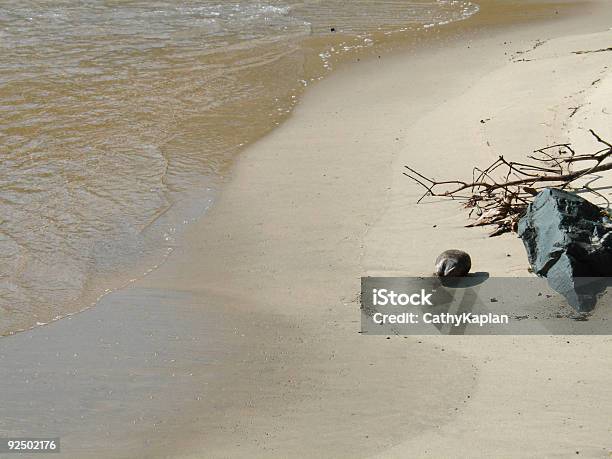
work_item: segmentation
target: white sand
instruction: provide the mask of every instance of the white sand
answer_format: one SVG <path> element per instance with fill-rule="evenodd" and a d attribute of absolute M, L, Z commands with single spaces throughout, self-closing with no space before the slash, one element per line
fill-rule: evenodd
<path fill-rule="evenodd" d="M 426 340 L 450 347 L 477 368 L 478 377 L 469 400 L 460 407 L 460 414 L 446 425 L 435 427 L 383 453 L 381 457 L 427 456 L 432 457 L 566 457 L 577 454 L 581 457 L 608 457 L 612 448 L 612 366 L 612 340 L 607 337 L 540 337 L 490 338 L 467 337 L 451 339 L 447 337 Z M 520 57 L 531 61 L 505 64 L 483 75 L 476 84 L 447 100 L 413 124 L 405 133 L 404 146 L 394 162 L 396 171 L 405 163 L 442 178 L 469 177 L 471 165 L 487 164 L 498 155 L 519 160 L 535 148 L 562 142 L 572 143 L 580 152 L 591 152 L 601 149 L 587 129 L 594 129 L 605 139 L 612 139 L 612 120 L 609 109 L 612 98 L 612 56 L 609 52 L 575 55 L 572 51 L 608 48 L 612 42 L 612 32 L 608 31 L 557 38 Z M 408 195 L 414 203 L 420 190 L 396 173 L 386 211 L 366 238 L 365 268 L 372 274 L 427 274 L 433 255 L 446 247 L 460 247 L 473 255 L 475 269 L 497 275 L 526 276 L 527 261 L 522 244 L 514 235 L 485 239 L 485 230 L 462 228 L 466 216 L 456 203 L 443 202 L 416 207 L 405 202 Z M 487 55 L 486 44 L 477 42 L 471 47 Z M 440 135 L 432 135 L 431 126 L 446 126 Z M 610 186 L 610 179 L 604 177 L 595 186 Z M 514 41 L 512 48 L 530 48 Z M 570 119 L 573 107 L 581 107 Z M 490 119 L 483 124 L 478 119 Z"/>

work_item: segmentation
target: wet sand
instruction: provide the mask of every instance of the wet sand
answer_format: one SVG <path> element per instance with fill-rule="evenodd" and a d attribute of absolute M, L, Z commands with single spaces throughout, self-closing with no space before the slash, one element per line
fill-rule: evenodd
<path fill-rule="evenodd" d="M 125 289 L 106 296 L 97 307 L 66 320 L 0 340 L 2 420 L 2 434 L 62 436 L 63 457 L 463 457 L 606 456 L 609 449 L 612 341 L 606 337 L 367 337 L 359 334 L 359 278 L 363 275 L 429 275 L 436 255 L 452 244 L 473 254 L 474 269 L 496 275 L 526 275 L 527 260 L 520 242 L 513 234 L 488 240 L 485 230 L 464 228 L 466 214 L 453 203 L 414 205 L 420 190 L 401 175 L 403 163 L 453 177 L 500 152 L 517 157 L 546 144 L 569 138 L 585 143 L 584 127 L 592 123 L 612 138 L 603 100 L 610 100 L 609 54 L 572 55 L 575 49 L 597 49 L 611 42 L 612 9 L 584 4 L 583 14 L 559 15 L 553 20 L 487 28 L 486 14 L 456 35 L 450 33 L 428 48 L 362 62 L 339 71 L 310 90 L 289 121 L 243 153 L 215 207 L 189 231 L 184 242 L 161 268 Z M 568 106 L 584 105 L 582 116 L 569 118 Z"/>

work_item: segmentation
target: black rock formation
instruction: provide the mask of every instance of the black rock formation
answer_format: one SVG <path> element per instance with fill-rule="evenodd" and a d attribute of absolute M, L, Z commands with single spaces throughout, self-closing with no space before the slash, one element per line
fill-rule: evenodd
<path fill-rule="evenodd" d="M 546 277 L 550 286 L 555 290 L 565 296 L 569 304 L 579 311 L 589 311 L 594 308 L 598 295 L 609 282 L 601 277 L 612 277 L 612 223 L 603 209 L 573 193 L 553 188 L 543 190 L 536 196 L 519 222 L 518 233 L 525 246 L 532 269 L 539 276 Z"/>

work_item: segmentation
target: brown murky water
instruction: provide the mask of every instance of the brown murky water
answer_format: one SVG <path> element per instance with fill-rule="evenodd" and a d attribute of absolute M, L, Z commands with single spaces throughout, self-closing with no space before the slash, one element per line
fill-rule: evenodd
<path fill-rule="evenodd" d="M 53 320 L 91 305 L 99 296 L 148 271 L 170 253 L 183 226 L 207 211 L 237 151 L 281 122 L 298 99 L 303 88 L 329 71 L 342 56 L 375 48 L 388 35 L 426 29 L 468 17 L 478 11 L 476 3 L 454 0 L 336 0 L 211 2 L 207 1 L 5 1 L 0 2 L 0 335 Z"/>

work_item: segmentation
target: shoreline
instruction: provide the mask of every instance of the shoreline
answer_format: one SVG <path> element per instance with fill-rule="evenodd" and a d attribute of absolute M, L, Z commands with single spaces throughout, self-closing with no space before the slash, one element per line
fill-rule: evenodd
<path fill-rule="evenodd" d="M 185 176 L 183 182 L 173 181 L 172 176 L 181 174 L 169 166 L 174 154 L 181 149 L 181 139 L 171 139 L 177 136 L 180 130 L 169 136 L 169 140 L 157 146 L 167 166 L 160 185 L 166 189 L 159 197 L 163 202 L 150 221 L 137 228 L 137 236 L 130 239 L 114 238 L 105 245 L 107 249 L 115 243 L 119 248 L 113 248 L 113 269 L 102 271 L 95 267 L 89 270 L 80 288 L 75 288 L 72 297 L 63 299 L 39 297 L 39 302 L 47 307 L 31 311 L 20 303 L 12 308 L 0 330 L 0 336 L 8 336 L 51 323 L 82 312 L 96 305 L 107 294 L 120 290 L 157 269 L 180 243 L 187 224 L 204 216 L 215 196 L 227 181 L 226 175 L 231 175 L 232 165 L 243 150 L 275 129 L 287 118 L 305 90 L 330 74 L 336 66 L 341 67 L 349 63 L 387 52 L 386 47 L 408 48 L 421 41 L 429 39 L 443 21 L 428 29 L 422 25 L 396 30 L 392 27 L 375 31 L 369 29 L 363 36 L 341 32 L 337 34 L 315 33 L 309 36 L 296 37 L 288 43 L 290 54 L 300 54 L 302 61 L 302 71 L 292 83 L 273 98 L 264 96 L 259 100 L 247 100 L 241 110 L 254 111 L 247 129 L 234 129 L 236 121 L 228 123 L 233 126 L 228 130 L 224 123 L 212 126 L 215 135 L 225 139 L 216 149 L 226 152 L 209 158 L 216 173 L 195 172 L 193 177 Z M 257 75 L 253 83 L 258 84 L 257 78 L 266 86 L 279 75 Z M 205 116 L 197 119 L 210 129 Z M 96 263 L 104 264 L 110 262 L 101 258 Z M 205 146 L 201 154 L 210 155 Z M 165 131 L 168 127 L 160 124 L 159 129 Z M 201 129 L 194 125 L 192 133 Z M 459 19 L 450 23 L 463 21 Z"/>
<path fill-rule="evenodd" d="M 169 203 L 167 207 L 160 208 L 159 214 L 140 231 L 144 246 L 148 247 L 139 257 L 131 253 L 118 262 L 121 269 L 106 273 L 99 273 L 89 279 L 65 309 L 58 310 L 56 303 L 51 301 L 46 310 L 41 310 L 32 316 L 28 313 L 23 317 L 18 315 L 10 318 L 10 325 L 0 328 L 0 337 L 9 336 L 49 324 L 86 311 L 95 306 L 107 295 L 125 288 L 143 278 L 159 267 L 183 241 L 183 235 L 193 221 L 206 217 L 209 208 L 231 178 L 233 165 L 245 151 L 279 127 L 289 117 L 295 104 L 300 102 L 304 92 L 322 80 L 339 71 L 351 71 L 352 66 L 379 58 L 403 58 L 412 53 L 439 46 L 451 37 L 463 33 L 474 33 L 483 28 L 487 30 L 506 26 L 550 20 L 552 12 L 569 15 L 576 2 L 572 0 L 555 1 L 553 8 L 547 0 L 531 2 L 527 16 L 522 9 L 521 2 L 507 6 L 502 0 L 481 0 L 480 13 L 455 21 L 437 24 L 430 28 L 420 26 L 415 29 L 409 28 L 404 31 L 384 32 L 371 32 L 376 44 L 373 49 L 352 45 L 343 53 L 330 54 L 322 67 L 314 50 L 334 43 L 325 37 L 319 36 L 304 39 L 302 45 L 305 55 L 304 88 L 294 89 L 291 95 L 287 92 L 283 107 L 268 127 L 257 134 L 241 140 L 240 146 L 227 161 L 221 175 L 199 178 L 207 183 L 198 184 L 198 190 L 185 191 L 180 198 L 169 192 L 163 197 Z M 344 42 L 338 37 L 334 46 L 342 46 Z M 166 219 L 166 214 L 173 215 Z M 465 26 L 467 20 L 470 26 Z"/>
<path fill-rule="evenodd" d="M 570 46 L 589 46 L 608 41 L 610 32 L 573 37 L 574 32 L 596 26 L 586 17 L 505 30 L 476 34 L 467 43 L 443 43 L 435 50 L 369 60 L 337 71 L 308 92 L 286 123 L 249 148 L 238 160 L 232 179 L 206 217 L 189 229 L 186 241 L 164 265 L 130 287 L 109 295 L 95 309 L 55 324 L 2 339 L 4 370 L 19 380 L 19 363 L 36 357 L 47 363 L 38 372 L 47 382 L 60 384 L 64 370 L 88 370 L 87 361 L 103 353 L 90 377 L 74 375 L 56 395 L 60 403 L 78 394 L 79 403 L 67 404 L 58 417 L 74 428 L 81 421 L 70 416 L 79 413 L 108 425 L 119 458 L 128 450 L 146 456 L 198 457 L 197 450 L 209 456 L 285 457 L 296 450 L 308 457 L 324 455 L 350 457 L 467 454 L 475 442 L 491 443 L 480 454 L 514 456 L 518 435 L 529 452 L 542 455 L 567 454 L 577 443 L 583 456 L 601 453 L 608 416 L 597 404 L 599 396 L 605 397 L 610 374 L 605 365 L 611 339 L 603 337 L 576 337 L 559 352 L 563 337 L 503 338 L 462 337 L 450 342 L 441 337 L 384 340 L 357 334 L 359 315 L 356 297 L 360 275 L 427 274 L 440 243 L 462 243 L 491 274 L 516 274 L 524 264 L 521 243 L 509 236 L 491 240 L 481 230 L 464 228 L 465 214 L 453 204 L 439 203 L 414 207 L 417 190 L 400 172 L 407 161 L 425 170 L 435 169 L 434 158 L 448 162 L 441 171 L 451 174 L 491 157 L 485 141 L 518 156 L 565 130 L 561 107 L 549 111 L 551 102 L 591 82 L 593 56 L 583 57 L 581 70 L 570 79 L 547 90 L 544 75 L 553 69 L 563 75 L 575 63 L 564 56 Z M 62 444 L 68 457 L 108 457 L 108 452 L 92 454 L 87 421 Z M 511 35 L 513 52 L 531 49 L 536 39 L 564 36 L 557 38 L 531 51 L 536 63 L 520 70 L 515 82 L 509 76 L 520 63 L 508 62 L 506 39 Z M 560 114 L 542 134 L 539 120 L 518 118 L 527 99 L 533 118 L 545 113 Z M 590 389 L 576 394 L 567 390 L 584 371 Z M 92 344 L 78 357 L 68 355 L 74 339 Z M 13 391 L 10 398 L 14 412 L 28 391 Z M 496 413 L 488 408 L 497 393 L 503 401 Z M 557 404 L 552 411 L 540 406 L 542 396 Z M 431 136 L 431 125 L 444 126 L 438 139 Z M 511 263 L 499 264 L 500 254 L 512 253 Z M 38 376 L 29 380 L 33 387 L 45 388 Z M 140 398 L 149 391 L 155 397 L 144 405 Z M 126 433 L 120 423 L 138 419 Z M 483 107 L 492 120 L 481 126 Z M 431 232 L 433 214 L 441 231 Z M 523 134 L 519 142 L 512 143 L 517 128 Z M 116 367 L 114 356 L 125 357 L 124 364 Z M 513 106 L 513 96 L 530 97 Z M 512 430 L 509 419 L 524 423 Z M 550 388 L 546 378 L 552 378 L 560 384 Z M 524 92 L 535 86 L 543 95 Z M 594 56 L 598 68 L 606 56 Z M 533 358 L 534 344 L 543 358 Z M 184 452 L 167 446 L 180 443 Z M 452 148 L 456 157 L 441 154 Z M 590 427 L 578 431 L 578 421 Z M 149 353 L 162 353 L 158 362 Z M 372 396 L 381 390 L 390 396 Z"/>
<path fill-rule="evenodd" d="M 151 142 L 160 156 L 144 162 L 153 167 L 156 160 L 161 160 L 165 170 L 156 186 L 163 191 L 150 199 L 159 200 L 150 218 L 132 227 L 132 232 L 91 241 L 95 253 L 88 268 L 75 268 L 73 274 L 62 281 L 78 279 L 77 283 L 41 295 L 35 308 L 30 309 L 31 302 L 23 302 L 21 293 L 5 302 L 8 312 L 0 329 L 0 336 L 8 336 L 82 312 L 94 306 L 106 294 L 121 289 L 157 268 L 174 249 L 188 223 L 204 216 L 208 206 L 201 203 L 211 200 L 223 186 L 234 162 L 244 149 L 282 124 L 307 88 L 326 77 L 335 66 L 385 52 L 384 48 L 391 43 L 402 48 L 421 40 L 447 21 L 429 23 L 436 26 L 427 31 L 423 25 L 413 25 L 398 29 L 391 26 L 377 30 L 366 27 L 365 35 L 349 32 L 329 33 L 319 24 L 315 33 L 294 36 L 280 46 L 282 58 L 301 62 L 294 69 L 287 61 L 289 78 L 264 66 L 242 83 L 257 86 L 263 83 L 263 90 L 252 98 L 224 103 L 217 117 L 208 111 L 183 119 L 191 128 L 171 128 L 165 115 L 182 111 L 174 106 L 159 113 L 153 132 L 166 138 L 161 143 Z M 36 278 L 25 291 L 41 292 L 42 285 L 53 285 L 57 278 L 47 282 Z M 115 229 L 127 222 L 129 214 L 102 222 L 97 226 L 108 224 Z M 190 142 L 199 153 L 193 157 L 182 157 Z M 168 82 L 184 78 L 186 74 L 181 71 L 167 78 Z M 27 269 L 11 283 L 20 288 L 20 279 L 29 273 Z M 197 71 L 194 67 L 193 79 L 198 82 Z M 209 140 L 216 146 L 211 149 L 207 144 Z M 104 258 L 105 252 L 112 252 L 111 256 Z M 184 106 L 186 113 L 194 110 Z M 185 162 L 194 161 L 190 168 Z M 86 247 L 77 254 L 89 251 Z M 58 253 L 65 255 L 58 245 Z"/>

